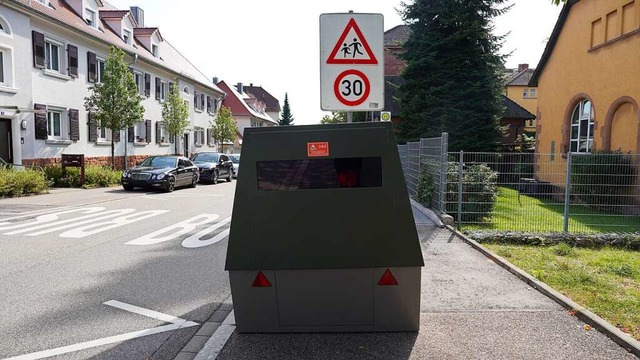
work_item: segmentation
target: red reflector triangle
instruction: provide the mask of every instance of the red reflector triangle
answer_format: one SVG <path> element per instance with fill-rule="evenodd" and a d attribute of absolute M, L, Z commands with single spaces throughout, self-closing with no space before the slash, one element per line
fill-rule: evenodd
<path fill-rule="evenodd" d="M 271 285 L 270 283 L 264 274 L 260 271 L 259 272 L 253 282 L 252 287 L 271 287 Z"/>
<path fill-rule="evenodd" d="M 398 282 L 389 269 L 388 268 L 380 279 L 378 283 L 378 285 L 398 285 Z"/>

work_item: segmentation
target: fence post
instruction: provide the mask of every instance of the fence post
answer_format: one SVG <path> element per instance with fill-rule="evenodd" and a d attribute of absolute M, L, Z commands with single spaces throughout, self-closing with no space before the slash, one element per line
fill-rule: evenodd
<path fill-rule="evenodd" d="M 446 190 L 447 184 L 448 162 L 448 133 L 443 131 L 441 139 L 441 162 L 440 177 L 440 181 L 439 188 L 440 186 L 439 197 L 439 209 L 442 214 L 446 214 Z"/>
<path fill-rule="evenodd" d="M 572 153 L 570 150 L 567 154 L 566 178 L 565 181 L 565 194 L 563 226 L 563 232 L 568 234 L 569 221 L 570 199 L 570 191 L 571 181 L 570 177 L 571 175 Z"/>
<path fill-rule="evenodd" d="M 458 230 L 462 229 L 461 228 L 462 214 L 462 203 L 463 181 L 463 168 L 464 160 L 463 162 L 464 155 L 464 151 L 460 151 L 459 167 L 459 171 L 458 192 L 458 211 L 457 216 Z"/>

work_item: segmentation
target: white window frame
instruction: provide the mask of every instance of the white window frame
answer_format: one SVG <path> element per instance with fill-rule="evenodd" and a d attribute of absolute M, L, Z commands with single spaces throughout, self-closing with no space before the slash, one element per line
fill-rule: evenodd
<path fill-rule="evenodd" d="M 104 70 L 106 67 L 106 60 L 102 58 L 96 57 L 96 73 L 97 81 L 98 83 L 102 83 L 102 79 Z M 101 68 L 101 64 L 103 65 Z"/>
<path fill-rule="evenodd" d="M 0 15 L 0 35 L 7 36 L 11 37 L 12 33 L 11 28 L 9 24 L 6 20 L 5 18 Z"/>
<path fill-rule="evenodd" d="M 45 68 L 46 70 L 58 73 L 62 73 L 62 69 L 64 69 L 63 57 L 61 54 L 61 50 L 64 49 L 64 44 L 58 41 L 49 38 L 45 38 Z M 57 56 L 57 62 L 58 68 L 54 70 L 51 60 L 52 46 L 56 46 L 57 50 L 56 52 Z"/>
<path fill-rule="evenodd" d="M 593 105 L 588 99 L 583 99 L 575 107 L 571 117 L 570 144 L 570 152 L 575 153 L 591 153 L 594 139 L 595 127 L 595 123 Z M 586 112 L 585 107 L 588 102 L 589 106 L 588 112 Z M 587 134 L 582 136 L 583 130 Z M 586 124 L 586 129 L 583 128 Z"/>
<path fill-rule="evenodd" d="M 97 131 L 97 142 L 109 142 L 111 141 L 112 133 L 111 129 L 104 127 L 101 126 L 101 124 L 98 124 L 96 131 Z"/>
<path fill-rule="evenodd" d="M 194 127 L 194 142 L 196 146 L 202 146 L 204 145 L 205 135 L 204 128 L 200 127 Z"/>
<path fill-rule="evenodd" d="M 160 90 L 160 102 L 164 102 L 166 99 L 167 94 L 168 96 L 168 82 L 164 81 L 161 81 Z"/>
<path fill-rule="evenodd" d="M 134 79 L 137 85 L 139 94 L 142 95 L 144 95 L 144 88 L 145 84 L 144 75 L 142 72 L 136 71 L 134 69 Z"/>
<path fill-rule="evenodd" d="M 160 125 L 160 135 L 161 137 L 160 144 L 167 144 L 171 142 L 169 136 L 170 136 L 166 128 L 164 123 L 161 122 Z"/>
<path fill-rule="evenodd" d="M 0 85 L 8 85 L 8 80 L 7 82 L 9 76 L 6 63 L 7 63 L 7 59 L 8 51 L 2 48 L 0 48 Z"/>
<path fill-rule="evenodd" d="M 54 107 L 47 107 L 47 139 L 52 140 L 64 140 L 65 128 L 66 130 L 64 118 L 65 110 L 66 109 Z M 54 122 L 56 121 L 55 116 L 57 114 L 57 122 L 59 122 L 59 134 L 55 135 L 54 131 L 55 126 Z"/>
<path fill-rule="evenodd" d="M 123 29 L 123 33 L 122 35 L 123 41 L 127 44 L 131 45 L 132 41 L 132 33 L 131 31 L 127 29 Z"/>
<path fill-rule="evenodd" d="M 152 43 L 151 46 L 151 50 L 152 54 L 154 57 L 158 57 L 159 52 L 159 48 L 157 44 Z"/>
<path fill-rule="evenodd" d="M 146 124 L 144 120 L 143 120 L 136 122 L 134 126 L 134 142 L 137 143 L 145 143 L 147 142 L 146 137 Z"/>
<path fill-rule="evenodd" d="M 96 11 L 92 9 L 87 7 L 84 11 L 84 19 L 86 23 L 90 26 L 94 28 L 98 28 L 98 25 L 96 17 Z"/>

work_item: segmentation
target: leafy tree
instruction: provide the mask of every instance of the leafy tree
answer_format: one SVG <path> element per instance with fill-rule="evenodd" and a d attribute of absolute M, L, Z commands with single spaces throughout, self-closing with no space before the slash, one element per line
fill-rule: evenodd
<path fill-rule="evenodd" d="M 321 120 L 321 124 L 330 124 L 345 123 L 347 122 L 346 113 L 344 112 L 339 112 L 333 111 L 332 110 L 331 115 L 325 115 Z"/>
<path fill-rule="evenodd" d="M 101 80 L 89 88 L 90 96 L 86 97 L 84 105 L 86 110 L 90 113 L 90 126 L 98 126 L 111 130 L 111 166 L 115 170 L 115 135 L 122 130 L 131 127 L 144 116 L 144 108 L 141 104 L 142 99 L 138 91 L 136 83 L 124 60 L 124 51 L 111 45 Z"/>
<path fill-rule="evenodd" d="M 283 109 L 281 115 L 281 116 L 278 122 L 280 126 L 287 125 L 294 125 L 294 119 L 291 112 L 287 93 L 285 93 L 285 97 Z"/>
<path fill-rule="evenodd" d="M 568 1 L 566 0 L 552 0 L 552 3 L 556 5 L 558 5 L 562 3 L 566 3 Z"/>
<path fill-rule="evenodd" d="M 181 95 L 176 81 L 175 83 L 170 84 L 167 96 L 162 106 L 162 120 L 165 128 L 170 137 L 176 138 L 175 145 L 175 154 L 179 153 L 177 137 L 178 135 L 182 135 L 189 124 L 188 117 L 189 114 L 187 105 Z"/>
<path fill-rule="evenodd" d="M 212 123 L 213 137 L 216 143 L 220 144 L 220 152 L 224 152 L 223 146 L 224 142 L 235 142 L 238 130 L 236 122 L 232 115 L 230 109 L 225 106 L 223 106 L 219 109 L 215 123 Z"/>
<path fill-rule="evenodd" d="M 502 91 L 501 74 L 504 67 L 504 56 L 498 55 L 504 37 L 492 35 L 492 19 L 508 10 L 510 6 L 500 7 L 508 0 L 468 0 L 462 1 L 432 0 L 428 1 L 416 1 L 410 4 L 403 3 L 402 15 L 410 30 L 410 35 L 404 46 L 405 51 L 401 56 L 406 63 L 403 75 L 405 82 L 399 89 L 400 93 L 402 122 L 399 127 L 401 141 L 411 141 L 424 137 L 434 137 L 445 131 L 451 134 L 449 146 L 452 151 L 462 150 L 471 151 L 491 151 L 497 148 L 501 137 L 499 120 L 504 110 L 500 95 Z"/>

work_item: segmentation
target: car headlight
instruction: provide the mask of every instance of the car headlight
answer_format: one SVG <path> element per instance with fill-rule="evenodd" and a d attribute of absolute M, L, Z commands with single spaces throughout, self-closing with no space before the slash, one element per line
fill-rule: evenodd
<path fill-rule="evenodd" d="M 165 176 L 165 174 L 159 174 L 155 177 L 159 180 L 160 180 L 164 178 Z"/>
<path fill-rule="evenodd" d="M 127 178 L 129 174 L 128 171 L 124 171 L 122 174 L 122 178 Z"/>

